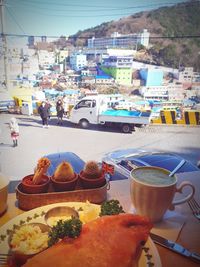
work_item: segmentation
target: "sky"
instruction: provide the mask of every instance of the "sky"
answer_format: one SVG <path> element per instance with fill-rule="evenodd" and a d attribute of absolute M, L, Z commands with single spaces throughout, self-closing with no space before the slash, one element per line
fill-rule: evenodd
<path fill-rule="evenodd" d="M 119 19 L 141 11 L 156 9 L 162 6 L 170 6 L 174 4 L 188 1 L 180 0 L 125 0 L 121 1 L 113 0 L 103 0 L 99 1 L 89 0 L 4 0 L 5 5 L 4 12 L 4 32 L 10 34 L 42 36 L 62 36 L 60 35 L 68 36 L 76 33 L 80 30 L 84 30 L 101 24 L 101 23 Z"/>

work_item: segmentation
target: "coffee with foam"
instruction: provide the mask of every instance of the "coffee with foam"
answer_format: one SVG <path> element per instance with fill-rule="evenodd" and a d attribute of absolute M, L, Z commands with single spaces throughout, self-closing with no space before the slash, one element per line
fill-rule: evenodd
<path fill-rule="evenodd" d="M 164 186 L 171 185 L 175 183 L 176 183 L 176 178 L 172 176 L 171 178 L 167 173 L 166 173 L 161 170 L 157 169 L 136 169 L 134 173 L 134 178 L 139 181 L 143 183 L 156 186 L 156 185 L 160 186 Z"/>
<path fill-rule="evenodd" d="M 130 176 L 130 193 L 132 202 L 137 214 L 145 216 L 149 218 L 153 222 L 157 222 L 161 220 L 168 209 L 174 209 L 174 206 L 184 203 L 191 199 L 195 192 L 195 188 L 189 181 L 185 181 L 178 185 L 177 184 L 177 179 L 176 175 L 169 177 L 170 172 L 166 169 L 150 166 L 144 166 L 132 170 Z M 191 192 L 187 194 L 187 196 L 182 195 L 181 199 L 175 200 L 174 197 L 176 192 L 182 194 L 183 190 L 185 186 L 190 187 Z"/>

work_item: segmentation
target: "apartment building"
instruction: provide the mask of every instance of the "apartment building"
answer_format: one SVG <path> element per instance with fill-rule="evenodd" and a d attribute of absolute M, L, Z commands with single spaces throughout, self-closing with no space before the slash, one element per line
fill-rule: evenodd
<path fill-rule="evenodd" d="M 107 74 L 113 77 L 114 78 L 116 83 L 123 85 L 131 85 L 132 83 L 132 65 L 133 57 L 131 56 L 110 56 L 112 57 L 108 57 L 104 58 L 103 63 L 102 61 L 101 69 Z"/>
<path fill-rule="evenodd" d="M 145 87 L 147 86 L 142 87 L 141 91 L 140 91 L 143 96 L 145 100 L 157 100 L 183 100 L 184 98 L 185 92 L 182 84 L 178 84 L 170 83 L 171 84 L 160 86 L 151 86 Z"/>
<path fill-rule="evenodd" d="M 67 50 L 59 50 L 56 54 L 56 59 L 57 63 L 61 63 L 65 62 L 66 59 L 69 55 L 69 51 Z"/>
<path fill-rule="evenodd" d="M 77 71 L 82 69 L 87 66 L 87 62 L 86 55 L 84 54 L 78 53 L 74 53 L 70 55 L 70 65 L 72 69 Z"/>
<path fill-rule="evenodd" d="M 37 52 L 39 65 L 43 68 L 49 68 L 49 66 L 54 64 L 55 62 L 55 53 L 53 52 L 49 52 L 46 50 L 40 50 Z"/>
<path fill-rule="evenodd" d="M 141 33 L 128 34 L 124 35 L 117 32 L 114 32 L 110 37 L 106 37 L 98 38 L 93 37 L 90 39 L 88 39 L 88 48 L 111 48 L 115 47 L 126 48 L 134 47 L 137 48 L 137 45 L 143 45 L 146 47 L 150 46 L 149 45 L 149 41 L 150 33 L 146 30 L 148 29 L 144 29 Z"/>
<path fill-rule="evenodd" d="M 179 71 L 178 76 L 178 78 L 179 82 L 186 83 L 192 83 L 193 79 L 193 67 L 186 67 Z"/>
<path fill-rule="evenodd" d="M 106 85 L 110 85 L 114 83 L 115 82 L 114 78 L 111 77 L 107 75 L 96 75 L 95 78 L 95 83 L 97 84 Z"/>
<path fill-rule="evenodd" d="M 95 67 L 89 67 L 81 70 L 81 74 L 82 78 L 84 76 L 93 76 L 93 77 L 97 75 L 97 68 Z"/>
<path fill-rule="evenodd" d="M 200 73 L 199 72 L 195 72 L 194 71 L 193 76 L 192 82 L 195 83 L 200 83 Z"/>

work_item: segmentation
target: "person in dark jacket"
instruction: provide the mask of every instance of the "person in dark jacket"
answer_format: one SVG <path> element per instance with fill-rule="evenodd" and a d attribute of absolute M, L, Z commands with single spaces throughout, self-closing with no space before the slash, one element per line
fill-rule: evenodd
<path fill-rule="evenodd" d="M 57 124 L 63 125 L 61 124 L 63 124 L 63 120 L 64 112 L 63 102 L 59 99 L 56 104 L 56 108 L 58 121 Z"/>
<path fill-rule="evenodd" d="M 43 128 L 46 127 L 48 128 L 49 127 L 48 123 L 49 115 L 49 107 L 45 102 L 44 100 L 39 107 L 38 110 L 38 112 L 42 120 Z"/>
<path fill-rule="evenodd" d="M 51 108 L 52 106 L 49 100 L 46 100 L 46 104 L 48 107 L 49 119 L 50 121 L 51 115 Z"/>

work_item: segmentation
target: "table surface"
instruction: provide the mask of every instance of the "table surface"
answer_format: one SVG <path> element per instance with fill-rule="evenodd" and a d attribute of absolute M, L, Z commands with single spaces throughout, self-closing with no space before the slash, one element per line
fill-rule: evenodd
<path fill-rule="evenodd" d="M 192 251 L 200 254 L 200 240 L 199 236 L 200 230 L 200 222 L 193 216 L 191 211 L 187 203 L 179 205 L 178 212 L 182 214 L 183 220 L 183 226 L 177 237 L 176 242 L 180 244 L 186 248 Z M 129 211 L 131 207 L 131 201 L 129 191 L 129 180 L 121 180 L 117 181 L 110 182 L 110 188 L 108 192 L 108 199 L 118 199 L 125 210 Z M 194 267 L 200 265 L 196 263 L 163 247 L 156 245 L 156 247 L 160 256 L 162 267 L 178 266 L 185 267 Z M 15 193 L 8 193 L 8 206 L 7 210 L 0 218 L 0 226 L 1 226 L 16 216 L 24 212 L 24 211 L 19 209 Z M 195 198 L 200 204 L 200 171 L 195 172 L 178 174 L 178 184 L 182 181 L 188 180 L 195 185 Z"/>

